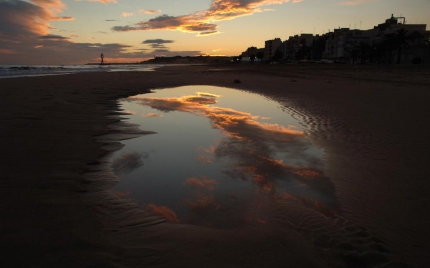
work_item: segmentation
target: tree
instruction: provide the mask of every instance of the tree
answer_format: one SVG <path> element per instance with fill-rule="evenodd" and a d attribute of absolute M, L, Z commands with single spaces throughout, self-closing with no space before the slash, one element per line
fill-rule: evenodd
<path fill-rule="evenodd" d="M 400 60 L 403 46 L 404 47 L 406 47 L 408 46 L 408 42 L 410 38 L 408 36 L 408 31 L 403 28 L 402 28 L 398 30 L 397 31 L 395 35 L 396 39 L 396 43 L 398 47 L 398 51 L 397 64 L 400 64 Z"/>
<path fill-rule="evenodd" d="M 385 45 L 382 43 L 375 43 L 373 46 L 373 55 L 372 57 L 374 58 L 375 62 L 379 64 L 381 60 L 381 58 L 384 53 L 386 49 Z"/>
<path fill-rule="evenodd" d="M 233 62 L 237 63 L 241 62 L 242 58 L 241 54 L 240 56 L 237 56 L 233 57 Z"/>
<path fill-rule="evenodd" d="M 351 48 L 350 51 L 350 56 L 352 59 L 352 64 L 355 64 L 355 61 L 359 51 L 359 49 L 355 46 Z"/>
<path fill-rule="evenodd" d="M 256 58 L 260 60 L 261 63 L 264 57 L 264 52 L 260 51 L 256 53 Z"/>
<path fill-rule="evenodd" d="M 392 62 L 392 52 L 397 43 L 397 38 L 396 34 L 392 33 L 391 33 L 383 36 L 384 42 L 383 40 L 384 47 L 385 45 L 388 49 L 389 57 L 388 56 L 389 62 L 390 65 Z"/>
<path fill-rule="evenodd" d="M 368 44 L 364 42 L 360 42 L 359 47 L 361 54 L 361 62 L 362 64 L 366 63 L 367 54 L 368 56 L 371 52 L 371 46 Z"/>
<path fill-rule="evenodd" d="M 276 62 L 277 62 L 282 59 L 283 55 L 282 51 L 278 49 L 277 49 L 272 57 L 272 60 Z"/>
<path fill-rule="evenodd" d="M 322 58 L 323 52 L 325 51 L 325 47 L 327 38 L 327 36 L 321 36 L 316 39 L 315 38 L 312 44 L 312 54 L 313 60 L 321 60 Z"/>

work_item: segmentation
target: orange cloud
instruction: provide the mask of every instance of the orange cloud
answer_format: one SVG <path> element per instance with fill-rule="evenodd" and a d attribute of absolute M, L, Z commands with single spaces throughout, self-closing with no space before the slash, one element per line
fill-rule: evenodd
<path fill-rule="evenodd" d="M 226 134 L 233 137 L 253 139 L 249 137 L 250 130 L 256 133 L 264 133 L 272 135 L 279 140 L 289 141 L 294 136 L 304 137 L 304 133 L 303 132 L 290 127 L 286 127 L 275 124 L 262 123 L 255 120 L 260 117 L 251 115 L 250 113 L 241 112 L 229 108 L 225 108 L 210 106 L 217 103 L 216 97 L 220 97 L 209 93 L 198 92 L 198 96 L 185 96 L 178 98 L 150 98 L 131 97 L 131 99 L 139 99 L 143 104 L 162 111 L 171 111 L 178 110 L 203 115 L 211 119 L 213 125 L 221 130 L 225 131 Z"/>
<path fill-rule="evenodd" d="M 120 26 L 116 26 L 112 28 L 115 31 L 131 31 L 162 30 L 176 30 L 184 32 L 196 33 L 200 36 L 205 36 L 219 33 L 217 25 L 212 22 L 231 20 L 239 17 L 251 15 L 257 12 L 263 12 L 260 7 L 268 5 L 281 4 L 289 2 L 291 0 L 212 0 L 210 8 L 190 15 L 176 16 L 162 15 L 147 21 L 140 22 L 134 25 Z"/>
<path fill-rule="evenodd" d="M 113 191 L 114 194 L 120 197 L 122 197 L 122 198 L 131 196 L 132 193 L 129 191 Z"/>
<path fill-rule="evenodd" d="M 145 14 L 156 14 L 161 12 L 161 10 L 139 10 L 138 13 L 140 14 L 144 13 Z"/>
<path fill-rule="evenodd" d="M 56 17 L 52 19 L 54 20 L 67 21 L 71 21 L 76 19 L 73 17 L 67 16 L 63 16 L 61 17 Z"/>
<path fill-rule="evenodd" d="M 306 204 L 318 206 L 336 207 L 333 183 L 320 171 L 321 160 L 309 152 L 310 141 L 305 138 L 305 134 L 294 127 L 286 127 L 281 125 L 262 122 L 261 117 L 229 108 L 220 107 L 216 106 L 218 96 L 213 94 L 200 92 L 196 95 L 176 98 L 131 97 L 143 105 L 147 105 L 162 112 L 179 111 L 187 112 L 206 117 L 211 120 L 212 126 L 224 132 L 227 138 L 221 140 L 217 146 L 202 150 L 211 156 L 204 155 L 198 158 L 199 161 L 210 161 L 214 158 L 228 157 L 230 163 L 224 172 L 229 177 L 253 182 L 264 195 L 276 197 L 280 184 L 288 184 L 290 194 L 300 200 L 305 197 L 316 202 L 306 202 Z M 215 206 L 213 197 L 201 197 L 192 202 L 191 209 L 199 211 L 203 216 L 202 208 L 209 208 L 213 211 Z M 190 178 L 184 184 L 203 189 L 213 189 L 215 182 L 205 178 Z M 286 163 L 289 159 L 293 161 Z"/>
<path fill-rule="evenodd" d="M 104 4 L 113 3 L 117 3 L 117 0 L 76 0 L 74 1 L 79 1 L 79 2 L 83 1 L 92 2 L 99 2 Z"/>
<path fill-rule="evenodd" d="M 121 16 L 126 17 L 133 16 L 133 13 L 123 12 L 122 12 Z"/>
<path fill-rule="evenodd" d="M 199 178 L 191 177 L 193 178 L 188 178 L 183 184 L 183 185 L 196 187 L 198 188 L 202 188 L 208 190 L 214 190 L 218 188 L 218 182 L 215 180 L 204 177 L 201 179 L 197 179 Z"/>
<path fill-rule="evenodd" d="M 0 54 L 16 54 L 19 53 L 15 51 L 10 49 L 0 49 Z"/>
<path fill-rule="evenodd" d="M 376 2 L 380 0 L 354 0 L 352 1 L 345 1 L 340 3 L 340 5 L 347 6 L 352 6 L 364 4 L 369 3 Z"/>
<path fill-rule="evenodd" d="M 256 174 L 252 180 L 253 183 L 259 186 L 260 189 L 268 193 L 269 193 L 273 190 L 274 186 L 274 180 L 268 179 L 267 176 L 259 174 Z"/>
<path fill-rule="evenodd" d="M 212 210 L 216 211 L 220 210 L 222 206 L 216 202 L 215 198 L 211 195 L 207 195 L 199 194 L 196 199 L 192 200 L 188 200 L 188 204 L 191 210 L 194 211 L 212 211 Z"/>
<path fill-rule="evenodd" d="M 208 164 L 208 163 L 212 163 L 213 161 L 213 160 L 210 156 L 202 155 L 200 156 L 198 156 L 197 159 L 198 162 Z"/>
<path fill-rule="evenodd" d="M 25 35 L 47 35 L 52 27 L 49 24 L 50 21 L 59 20 L 73 20 L 74 18 L 65 16 L 63 17 L 58 17 L 57 14 L 62 12 L 65 7 L 61 0 L 36 0 L 24 1 L 18 0 L 16 1 L 8 1 L 1 3 L 3 5 L 0 9 L 0 16 L 2 19 L 2 30 L 6 32 L 8 35 L 13 36 L 16 34 Z"/>
<path fill-rule="evenodd" d="M 148 204 L 146 207 L 146 209 L 154 214 L 162 217 L 168 221 L 172 223 L 180 223 L 180 221 L 176 213 L 171 209 L 165 206 L 158 206 L 154 204 Z"/>
<path fill-rule="evenodd" d="M 202 92 L 197 92 L 195 93 L 199 96 L 206 97 L 218 98 L 222 96 L 221 95 L 213 94 L 214 93 Z"/>
<path fill-rule="evenodd" d="M 294 172 L 294 173 L 304 178 L 311 179 L 315 179 L 321 176 L 322 174 L 320 172 L 313 170 L 301 169 Z"/>
<path fill-rule="evenodd" d="M 143 113 L 140 115 L 144 118 L 155 117 L 163 117 L 163 116 L 162 114 L 154 113 L 146 113 L 148 114 Z"/>
<path fill-rule="evenodd" d="M 53 12 L 57 13 L 62 11 L 65 7 L 61 0 L 29 0 L 32 2 L 42 7 L 50 10 Z"/>

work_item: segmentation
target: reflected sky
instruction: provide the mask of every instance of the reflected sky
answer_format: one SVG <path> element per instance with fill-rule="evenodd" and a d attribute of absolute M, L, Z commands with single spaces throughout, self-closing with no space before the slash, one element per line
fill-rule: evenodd
<path fill-rule="evenodd" d="M 122 100 L 122 106 L 130 115 L 130 123 L 139 124 L 143 130 L 157 133 L 125 141 L 125 147 L 114 154 L 112 168 L 120 179 L 120 183 L 115 187 L 114 192 L 122 197 L 135 199 L 145 209 L 164 218 L 169 222 L 201 225 L 218 228 L 235 228 L 251 224 L 265 224 L 272 219 L 271 208 L 275 202 L 292 201 L 308 207 L 326 215 L 333 215 L 337 209 L 333 184 L 322 172 L 322 151 L 313 146 L 298 122 L 281 109 L 276 102 L 270 101 L 260 96 L 231 89 L 208 86 L 187 86 L 175 88 L 158 90 L 152 93 L 135 96 Z"/>

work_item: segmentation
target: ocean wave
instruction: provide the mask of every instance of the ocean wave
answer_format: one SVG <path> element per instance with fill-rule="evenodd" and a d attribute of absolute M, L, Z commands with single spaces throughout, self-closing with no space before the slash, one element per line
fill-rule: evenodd
<path fill-rule="evenodd" d="M 124 71 L 152 71 L 156 68 L 162 65 L 143 65 L 137 64 L 135 65 L 60 65 L 56 66 L 52 65 L 0 65 L 0 78 L 26 77 L 35 76 L 57 75 L 66 74 L 78 73 L 91 72 L 101 72 Z"/>

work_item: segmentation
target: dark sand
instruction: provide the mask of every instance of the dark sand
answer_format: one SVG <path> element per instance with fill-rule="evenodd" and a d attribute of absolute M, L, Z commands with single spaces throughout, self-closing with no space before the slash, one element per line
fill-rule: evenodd
<path fill-rule="evenodd" d="M 1 121 L 0 210 L 0 267 L 430 267 L 430 218 L 429 214 L 430 172 L 428 165 L 430 146 L 430 66 L 276 65 L 255 65 L 211 65 L 166 67 L 153 72 L 126 72 L 81 74 L 0 80 Z M 301 120 L 309 129 L 312 140 L 326 151 L 324 172 L 333 181 L 340 210 L 333 216 L 327 216 L 293 201 L 273 204 L 274 221 L 259 227 L 252 226 L 236 230 L 222 230 L 169 223 L 116 196 L 109 190 L 117 180 L 109 168 L 109 153 L 120 147 L 119 140 L 145 133 L 118 121 L 121 115 L 116 100 L 122 97 L 143 93 L 155 88 L 175 87 L 181 85 L 217 85 L 253 91 L 274 99 Z M 238 78 L 242 83 L 233 83 Z"/>

